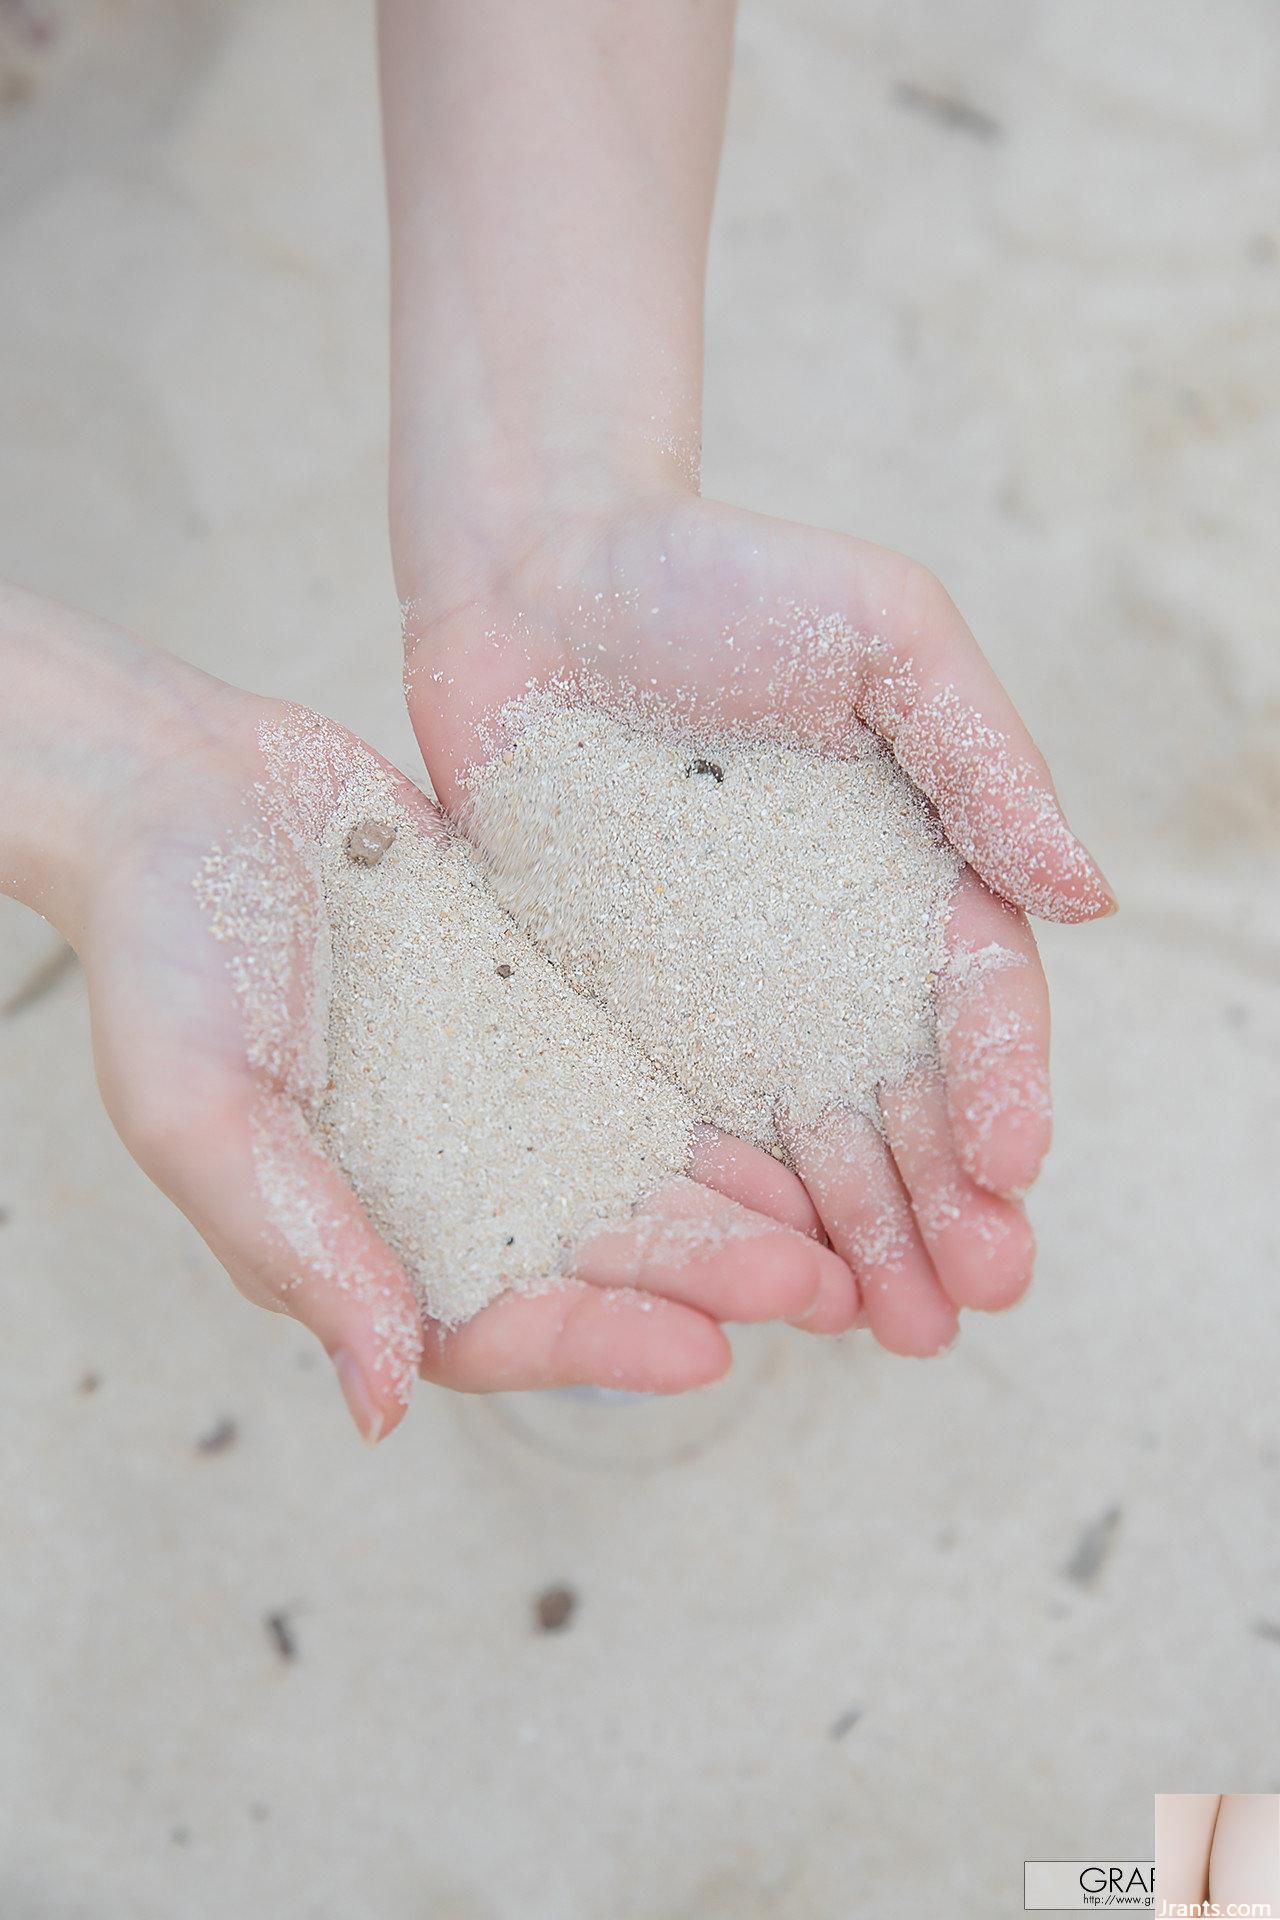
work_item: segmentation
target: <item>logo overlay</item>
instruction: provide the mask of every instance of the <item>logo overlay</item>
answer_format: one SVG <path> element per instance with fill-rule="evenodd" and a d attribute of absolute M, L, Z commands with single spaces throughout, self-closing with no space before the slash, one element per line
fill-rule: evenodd
<path fill-rule="evenodd" d="M 1156 1872 L 1152 1862 L 1088 1861 L 1024 1861 L 1024 1909 L 1028 1911 L 1085 1912 L 1103 1908 L 1115 1908 L 1150 1913 L 1155 1911 L 1154 1877 Z"/>

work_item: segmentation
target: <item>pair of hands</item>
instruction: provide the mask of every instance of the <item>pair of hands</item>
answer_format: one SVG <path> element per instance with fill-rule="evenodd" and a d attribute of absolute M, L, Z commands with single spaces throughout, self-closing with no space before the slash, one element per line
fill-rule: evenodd
<path fill-rule="evenodd" d="M 436 790 L 446 808 L 455 803 L 484 718 L 536 680 L 579 675 L 715 717 L 770 718 L 819 741 L 855 715 L 880 733 L 930 800 L 967 866 L 948 931 L 955 963 L 937 985 L 941 1063 L 882 1093 L 883 1135 L 849 1115 L 796 1146 L 797 1176 L 763 1154 L 704 1133 L 681 1205 L 713 1213 L 730 1201 L 770 1217 L 777 1229 L 683 1263 L 589 1260 L 560 1288 L 537 1297 L 505 1295 L 459 1330 L 422 1326 L 404 1274 L 339 1175 L 296 1129 L 289 1177 L 325 1224 L 324 1259 L 307 1263 L 283 1238 L 257 1189 L 253 1141 L 264 1103 L 288 1097 L 250 1064 L 224 952 L 210 937 L 191 883 L 201 859 L 235 820 L 252 819 L 262 770 L 256 735 L 271 706 L 173 666 L 166 692 L 184 717 L 103 813 L 78 920 L 90 990 L 98 1074 L 109 1112 L 136 1160 L 190 1218 L 248 1298 L 299 1316 L 327 1347 L 360 1430 L 375 1440 L 403 1417 L 407 1373 L 470 1391 L 588 1382 L 670 1392 L 717 1378 L 730 1359 L 719 1322 L 780 1317 L 826 1332 L 863 1322 L 893 1351 L 930 1354 L 954 1336 L 958 1308 L 1000 1308 L 1020 1296 L 1030 1276 L 1033 1241 L 1019 1202 L 1049 1145 L 1047 992 L 1022 908 L 1067 921 L 1100 916 L 1114 905 L 1103 878 L 1065 825 L 1044 764 L 947 596 L 918 565 L 867 544 L 730 510 L 677 491 L 544 524 L 517 559 L 482 563 L 451 606 L 433 600 L 429 581 L 404 568 L 408 707 Z M 964 961 L 996 946 L 1009 958 L 994 968 Z M 836 698 L 829 666 L 833 638 L 843 650 Z"/>

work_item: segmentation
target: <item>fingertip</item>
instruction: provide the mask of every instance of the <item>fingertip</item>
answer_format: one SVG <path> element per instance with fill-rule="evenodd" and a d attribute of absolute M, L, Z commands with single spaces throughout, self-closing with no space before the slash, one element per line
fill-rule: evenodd
<path fill-rule="evenodd" d="M 1118 900 L 1099 864 L 1084 844 L 1073 832 L 1055 799 L 1057 831 L 1051 838 L 1051 855 L 1060 871 L 1065 918 L 1072 924 L 1107 917 L 1118 910 Z"/>
<path fill-rule="evenodd" d="M 634 1307 L 634 1313 L 628 1312 L 629 1336 L 624 1353 L 616 1354 L 606 1371 L 589 1363 L 580 1382 L 634 1391 L 673 1395 L 713 1384 L 725 1376 L 733 1363 L 732 1347 L 718 1323 L 694 1309 L 636 1293 L 628 1298 L 617 1294 L 598 1296 L 616 1311 Z"/>
<path fill-rule="evenodd" d="M 949 1234 L 946 1255 L 937 1263 L 948 1295 L 956 1306 L 986 1312 L 1001 1312 L 1023 1298 L 1031 1281 L 1036 1249 L 1033 1230 L 1023 1208 L 1014 1201 L 991 1197 L 982 1207 L 970 1210 L 962 1224 Z"/>
<path fill-rule="evenodd" d="M 839 1335 L 849 1331 L 859 1324 L 862 1305 L 857 1281 L 845 1261 L 829 1249 L 815 1248 L 814 1253 L 819 1256 L 814 1262 L 815 1289 L 810 1303 L 804 1312 L 790 1317 L 789 1324 L 804 1332 L 827 1335 Z"/>
<path fill-rule="evenodd" d="M 316 1329 L 330 1356 L 346 1406 L 360 1435 L 371 1448 L 377 1446 L 399 1426 L 411 1402 L 423 1356 L 424 1328 L 419 1304 L 406 1287 L 402 1296 L 389 1290 L 377 1302 L 353 1300 L 356 1311 L 348 1314 L 345 1327 Z"/>
<path fill-rule="evenodd" d="M 1037 918 L 1060 924 L 1080 924 L 1109 916 L 1118 909 L 1117 899 L 1096 861 L 1072 832 L 1055 799 L 1042 792 L 1024 810 L 1014 805 L 1004 823 L 1003 832 L 989 825 L 985 832 L 965 823 L 974 837 L 974 853 L 966 853 L 988 884 L 1007 901 Z"/>
<path fill-rule="evenodd" d="M 948 1323 L 938 1328 L 930 1328 L 917 1324 L 906 1327 L 894 1335 L 877 1335 L 878 1343 L 887 1351 L 896 1357 L 919 1360 L 936 1359 L 950 1351 L 958 1340 L 959 1316 L 954 1314 Z"/>
<path fill-rule="evenodd" d="M 1083 924 L 1112 917 L 1119 909 L 1119 902 L 1100 870 L 1095 867 L 1089 879 L 1076 887 L 1066 878 L 1055 888 L 1042 887 L 1031 892 L 1025 900 L 1009 895 L 1015 902 L 1040 919 L 1059 924 Z"/>
<path fill-rule="evenodd" d="M 938 991 L 938 1035 L 949 1127 L 959 1163 L 967 1177 L 987 1192 L 1016 1199 L 1033 1184 L 1051 1141 L 1052 1119 L 1048 1053 L 1050 1024 L 1047 989 L 1033 937 L 1025 919 L 975 882 L 959 889 L 948 929 L 949 960 Z"/>
<path fill-rule="evenodd" d="M 397 1382 L 393 1389 L 390 1382 L 372 1377 L 368 1365 L 349 1349 L 340 1347 L 330 1356 L 346 1406 L 360 1436 L 369 1447 L 375 1447 L 399 1425 L 407 1409 L 412 1389 L 412 1377 L 405 1383 Z"/>
<path fill-rule="evenodd" d="M 723 1376 L 732 1362 L 732 1350 L 718 1324 L 699 1309 L 630 1288 L 602 1289 L 584 1286 L 577 1294 L 552 1354 L 549 1385 L 592 1385 L 632 1391 L 673 1394 L 712 1383 Z"/>
<path fill-rule="evenodd" d="M 1019 1201 L 1036 1181 L 1052 1141 L 1052 1115 L 1031 1104 L 1009 1107 L 983 1136 L 966 1126 L 964 1114 L 952 1118 L 959 1159 L 968 1176 L 987 1193 L 1011 1201 Z"/>
<path fill-rule="evenodd" d="M 752 1240 L 739 1256 L 731 1247 L 717 1257 L 717 1261 L 735 1269 L 732 1310 L 726 1317 L 745 1322 L 802 1317 L 813 1310 L 821 1291 L 825 1267 L 821 1257 L 825 1250 L 799 1233 L 781 1232 Z"/>
<path fill-rule="evenodd" d="M 958 1337 L 959 1319 L 957 1308 L 938 1285 L 903 1287 L 892 1277 L 864 1281 L 867 1323 L 879 1345 L 895 1356 L 920 1359 L 932 1358 L 951 1349 Z"/>
<path fill-rule="evenodd" d="M 687 1351 L 684 1357 L 684 1377 L 663 1385 L 659 1390 L 665 1392 L 678 1392 L 702 1386 L 713 1385 L 727 1375 L 733 1365 L 733 1350 L 722 1329 L 704 1316 L 696 1341 L 691 1336 L 686 1340 Z"/>

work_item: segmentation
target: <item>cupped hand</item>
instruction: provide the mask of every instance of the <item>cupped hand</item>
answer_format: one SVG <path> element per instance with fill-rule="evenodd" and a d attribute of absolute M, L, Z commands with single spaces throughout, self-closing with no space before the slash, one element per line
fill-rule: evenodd
<path fill-rule="evenodd" d="M 1107 914 L 1115 903 L 1099 869 L 1066 824 L 1045 763 L 948 595 L 922 566 L 868 543 L 727 508 L 684 493 L 663 493 L 632 509 L 531 523 L 524 551 L 498 565 L 481 550 L 443 595 L 430 568 L 397 555 L 406 608 L 406 689 L 410 712 L 438 796 L 460 812 L 467 769 L 490 750 L 492 715 L 532 685 L 555 681 L 676 714 L 707 729 L 760 722 L 811 747 L 837 743 L 857 719 L 879 734 L 929 801 L 966 864 L 947 933 L 951 962 L 937 988 L 939 1062 L 880 1092 L 881 1130 L 852 1115 L 832 1116 L 818 1134 L 790 1141 L 792 1157 L 831 1241 L 858 1276 L 862 1316 L 886 1347 L 923 1355 L 950 1343 L 961 1307 L 1001 1308 L 1019 1297 L 1030 1279 L 1034 1243 L 1020 1200 L 1036 1176 L 1050 1139 L 1048 994 L 1025 913 L 1068 922 Z"/>
<path fill-rule="evenodd" d="M 564 1283 L 534 1297 L 503 1294 L 465 1326 L 450 1330 L 424 1320 L 400 1262 L 371 1225 L 345 1178 L 316 1147 L 307 1126 L 316 879 L 308 838 L 333 793 L 291 793 L 279 767 L 266 768 L 262 748 L 282 710 L 196 677 L 183 719 L 96 823 L 78 941 L 88 976 L 96 1062 L 105 1105 L 141 1168 L 182 1208 L 247 1298 L 305 1322 L 332 1357 L 353 1418 L 370 1441 L 390 1431 L 404 1414 L 415 1375 L 470 1392 L 581 1383 L 670 1392 L 718 1378 L 730 1360 L 720 1322 L 785 1317 L 822 1331 L 850 1325 L 857 1308 L 846 1265 L 825 1246 L 801 1183 L 773 1160 L 702 1131 L 686 1173 L 652 1197 L 641 1214 L 582 1246 Z M 236 888 L 266 889 L 291 907 L 271 939 Z M 413 785 L 388 768 L 427 837 L 443 833 L 438 812 Z M 363 745 L 324 722 L 327 738 L 347 743 L 331 757 L 333 782 Z M 713 1229 L 701 1236 L 662 1229 L 692 1219 Z"/>

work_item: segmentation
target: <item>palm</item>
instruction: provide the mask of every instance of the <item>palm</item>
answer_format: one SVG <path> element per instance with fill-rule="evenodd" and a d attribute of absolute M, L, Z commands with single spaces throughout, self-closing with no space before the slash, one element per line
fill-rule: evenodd
<path fill-rule="evenodd" d="M 266 704 L 245 700 L 235 728 L 214 747 L 173 757 L 134 795 L 114 837 L 108 876 L 93 898 L 86 949 L 96 1063 L 105 1104 L 125 1143 L 146 1172 L 185 1211 L 242 1292 L 257 1304 L 294 1314 L 372 1385 L 373 1406 L 359 1410 L 362 1424 L 386 1430 L 400 1417 L 421 1350 L 417 1308 L 397 1262 L 371 1231 L 345 1185 L 309 1143 L 298 1116 L 293 1065 L 305 1053 L 301 1012 L 279 1026 L 271 1059 L 251 1043 L 228 963 L 230 949 L 213 939 L 194 882 L 215 845 L 255 824 L 262 767 L 253 736 Z M 264 1155 L 275 1158 L 274 1174 L 325 1223 L 322 1241 L 302 1246 L 264 1194 Z M 300 980 L 293 954 L 260 955 L 281 980 Z M 355 1292 L 340 1284 L 350 1272 L 361 1276 Z"/>
<path fill-rule="evenodd" d="M 901 1352 L 933 1352 L 953 1335 L 958 1306 L 1001 1307 L 1020 1295 L 1031 1273 L 1032 1237 L 1016 1197 L 1033 1181 L 1049 1139 L 1047 990 L 1021 906 L 1067 920 L 1107 910 L 1105 885 L 1060 818 L 1046 769 L 951 603 L 927 574 L 899 556 L 865 544 L 683 497 L 659 511 L 567 527 L 537 548 L 501 586 L 438 618 L 410 604 L 406 691 L 435 790 L 453 807 L 467 766 L 485 753 L 485 718 L 529 685 L 555 677 L 662 702 L 710 726 L 765 717 L 813 745 L 837 738 L 856 713 L 881 733 L 930 800 L 969 867 L 957 895 L 948 936 L 953 955 L 999 947 L 1010 957 L 1001 968 L 954 967 L 939 987 L 941 1070 L 921 1067 L 903 1087 L 881 1089 L 884 1136 L 850 1116 L 836 1134 L 796 1144 L 796 1161 L 832 1242 L 859 1275 L 865 1316 L 885 1344 Z"/>
<path fill-rule="evenodd" d="M 245 950 L 235 923 L 211 939 L 210 918 L 220 883 L 206 872 L 213 848 L 266 845 L 271 890 L 304 905 L 314 884 L 305 841 L 270 833 L 258 729 L 276 710 L 246 699 L 228 736 L 215 749 L 169 762 L 135 798 L 113 844 L 109 880 L 94 900 L 86 949 L 98 1070 L 106 1104 L 125 1142 L 146 1172 L 179 1204 L 249 1299 L 303 1319 L 336 1357 L 358 1419 L 367 1432 L 385 1432 L 402 1416 L 414 1374 L 473 1390 L 587 1380 L 667 1391 L 716 1377 L 728 1359 L 718 1320 L 813 1314 L 818 1328 L 849 1324 L 853 1287 L 844 1266 L 816 1242 L 813 1216 L 798 1184 L 764 1156 L 734 1153 L 710 1134 L 700 1139 L 691 1177 L 655 1196 L 650 1213 L 721 1222 L 730 1237 L 744 1227 L 744 1199 L 757 1211 L 743 1260 L 712 1252 L 690 1258 L 687 1240 L 654 1232 L 654 1221 L 621 1224 L 580 1251 L 571 1283 L 534 1299 L 505 1295 L 460 1330 L 426 1326 L 400 1263 L 373 1230 L 341 1174 L 320 1154 L 306 1130 L 309 966 L 303 950 L 256 940 L 250 955 L 256 981 L 270 980 L 274 1017 L 265 1024 L 237 993 L 229 963 Z M 315 790 L 278 796 L 293 823 L 315 821 Z M 402 780 L 401 795 L 433 835 L 439 818 L 420 793 Z M 253 870 L 230 880 L 232 910 L 237 886 L 257 884 Z M 369 751 L 331 728 L 353 755 Z"/>

